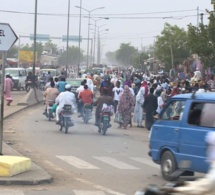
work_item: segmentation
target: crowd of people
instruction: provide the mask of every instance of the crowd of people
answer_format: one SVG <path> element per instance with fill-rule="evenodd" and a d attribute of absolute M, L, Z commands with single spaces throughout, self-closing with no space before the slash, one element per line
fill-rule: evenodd
<path fill-rule="evenodd" d="M 104 90 L 107 90 L 108 96 L 111 96 L 113 99 L 114 110 L 116 118 L 115 121 L 119 123 L 119 128 L 123 127 L 126 129 L 129 124 L 132 128 L 132 122 L 134 122 L 138 128 L 144 128 L 143 121 L 145 119 L 145 126 L 149 131 L 154 121 L 154 116 L 160 113 L 165 104 L 169 98 L 174 96 L 178 94 L 191 93 L 195 91 L 199 93 L 205 92 L 213 90 L 215 86 L 215 82 L 214 77 L 207 81 L 202 79 L 201 72 L 197 69 L 194 73 L 189 79 L 185 77 L 182 81 L 180 74 L 171 81 L 166 74 L 156 75 L 152 75 L 145 72 L 133 72 L 130 70 L 125 70 L 121 72 L 115 72 L 111 75 L 108 74 L 104 75 L 103 80 L 100 86 L 100 96 L 104 95 Z"/>

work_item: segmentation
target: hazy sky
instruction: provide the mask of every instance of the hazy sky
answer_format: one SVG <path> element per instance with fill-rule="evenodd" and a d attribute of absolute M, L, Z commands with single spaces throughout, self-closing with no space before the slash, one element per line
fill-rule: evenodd
<path fill-rule="evenodd" d="M 197 24 L 197 7 L 199 7 L 199 13 L 204 13 L 204 23 L 208 22 L 205 10 L 207 9 L 211 10 L 213 7 L 210 0 L 82 0 L 83 8 L 90 10 L 100 7 L 106 7 L 103 9 L 97 10 L 91 13 L 92 18 L 97 19 L 100 17 L 108 17 L 110 20 L 101 20 L 96 24 L 99 26 L 105 24 L 107 24 L 100 28 L 102 34 L 107 33 L 103 30 L 109 29 L 107 35 L 102 35 L 103 54 L 109 51 L 114 51 L 119 48 L 120 43 L 130 43 L 134 46 L 140 48 L 141 44 L 145 46 L 153 43 L 155 36 L 159 35 L 163 28 L 165 22 L 181 27 L 186 28 L 189 23 Z M 67 25 L 68 0 L 38 0 L 38 13 L 53 14 L 59 14 L 58 16 L 38 15 L 38 21 L 37 34 L 48 34 L 52 36 L 62 37 L 62 35 L 66 35 Z M 0 0 L 0 22 L 5 23 L 9 23 L 15 31 L 17 35 L 28 35 L 34 32 L 34 15 L 30 14 L 12 13 L 8 13 L 7 11 L 23 12 L 34 13 L 35 5 L 35 0 Z M 79 29 L 79 9 L 74 7 L 79 5 L 81 0 L 71 0 L 70 35 L 78 35 Z M 88 18 L 82 18 L 82 37 L 87 38 L 88 22 Z M 61 48 L 66 45 L 59 40 L 53 42 L 57 43 Z M 86 51 L 87 41 L 83 41 L 81 47 Z M 20 39 L 21 44 L 25 43 L 30 40 L 24 38 Z M 79 45 L 74 42 L 70 42 L 70 45 Z M 82 14 L 86 15 L 87 11 L 82 11 Z M 90 38 L 94 36 L 91 31 Z M 95 26 L 91 25 L 92 30 Z M 91 24 L 94 24 L 93 20 Z"/>

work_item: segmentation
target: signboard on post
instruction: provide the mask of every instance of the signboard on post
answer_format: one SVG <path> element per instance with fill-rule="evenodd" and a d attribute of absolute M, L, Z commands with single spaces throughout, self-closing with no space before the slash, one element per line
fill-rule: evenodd
<path fill-rule="evenodd" d="M 22 63 L 33 63 L 33 59 L 34 55 L 33 51 L 21 51 L 23 50 L 19 51 L 19 61 Z M 36 53 L 36 60 L 37 58 L 37 51 Z"/>
<path fill-rule="evenodd" d="M 0 154 L 2 154 L 2 150 L 3 132 L 3 125 L 4 107 L 4 81 L 5 73 L 4 69 L 5 65 L 5 52 L 7 52 L 14 44 L 17 40 L 18 38 L 16 34 L 15 34 L 13 30 L 10 26 L 9 24 L 5 23 L 0 23 L 0 54 L 1 52 L 3 53 L 3 57 L 2 62 L 3 60 L 2 69 L 2 74 L 1 97 L 1 108 L 0 125 Z"/>
<path fill-rule="evenodd" d="M 82 37 L 76 36 L 69 36 L 68 39 L 69 37 L 69 41 L 78 42 L 79 42 L 79 38 L 81 43 L 82 40 Z M 67 41 L 67 35 L 63 35 L 62 37 L 62 41 L 65 42 Z"/>
<path fill-rule="evenodd" d="M 36 40 L 39 41 L 49 41 L 50 39 L 50 35 L 46 34 L 37 34 L 36 36 Z M 30 34 L 30 40 L 34 40 L 34 34 Z"/>
<path fill-rule="evenodd" d="M 18 38 L 12 29 L 9 24 L 4 23 L 0 23 L 0 52 L 4 51 L 8 51 L 14 44 L 17 40 Z"/>

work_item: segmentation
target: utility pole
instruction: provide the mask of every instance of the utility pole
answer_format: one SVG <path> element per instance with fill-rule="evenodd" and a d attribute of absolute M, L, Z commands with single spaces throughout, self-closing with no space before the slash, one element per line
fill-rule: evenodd
<path fill-rule="evenodd" d="M 203 24 L 203 20 L 204 14 L 202 12 L 200 15 L 201 20 L 201 24 Z"/>

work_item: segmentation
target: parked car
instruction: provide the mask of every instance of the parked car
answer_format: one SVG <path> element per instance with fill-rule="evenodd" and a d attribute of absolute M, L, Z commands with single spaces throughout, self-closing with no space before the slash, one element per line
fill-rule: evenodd
<path fill-rule="evenodd" d="M 70 84 L 72 86 L 71 91 L 75 94 L 76 98 L 78 94 L 76 92 L 77 88 L 81 86 L 81 82 L 84 80 L 80 78 L 74 78 L 76 79 L 71 78 L 67 78 L 69 79 L 66 79 L 67 84 Z"/>
<path fill-rule="evenodd" d="M 53 78 L 58 77 L 60 74 L 60 70 L 58 69 L 53 69 L 43 68 L 45 69 L 40 69 L 40 77 L 43 73 L 48 74 L 49 71 L 50 73 L 51 74 Z"/>
<path fill-rule="evenodd" d="M 208 131 L 215 131 L 215 122 L 214 118 L 215 112 L 215 93 L 209 92 L 210 93 L 183 94 L 172 97 L 165 106 L 161 112 L 158 120 L 156 120 L 151 129 L 150 136 L 150 149 L 149 154 L 154 162 L 160 165 L 163 178 L 167 180 L 174 180 L 183 175 L 192 175 L 196 172 L 206 173 L 208 171 L 209 165 L 206 160 L 206 147 L 205 137 Z"/>
<path fill-rule="evenodd" d="M 11 76 L 14 83 L 14 88 L 16 88 L 18 90 L 24 89 L 25 87 L 25 82 L 27 75 L 26 69 L 22 68 L 5 68 L 5 75 L 9 75 L 8 74 Z"/>

